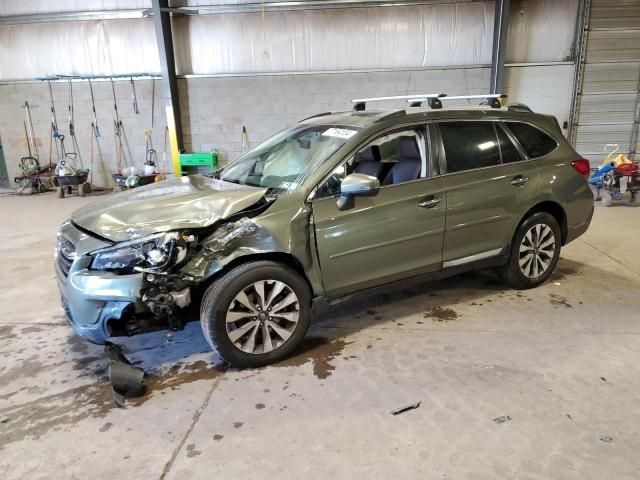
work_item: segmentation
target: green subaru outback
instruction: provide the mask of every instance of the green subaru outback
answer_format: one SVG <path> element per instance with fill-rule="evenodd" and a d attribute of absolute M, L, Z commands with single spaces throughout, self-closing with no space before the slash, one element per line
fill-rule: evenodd
<path fill-rule="evenodd" d="M 555 117 L 534 113 L 522 106 L 511 108 L 438 108 L 449 99 L 429 99 L 425 108 L 420 101 L 398 110 L 372 110 L 365 107 L 372 99 L 360 100 L 353 111 L 319 114 L 281 131 L 210 177 L 199 175 L 179 178 L 115 194 L 79 210 L 60 227 L 55 265 L 64 310 L 75 332 L 95 343 L 104 343 L 109 337 L 177 327 L 189 307 L 199 309 L 202 329 L 211 346 L 230 363 L 243 367 L 256 367 L 275 362 L 290 354 L 303 339 L 313 316 L 357 294 L 387 291 L 395 286 L 486 268 L 498 268 L 511 288 L 532 288 L 544 282 L 556 267 L 561 247 L 585 232 L 593 215 L 593 198 L 585 179 L 590 167 L 564 139 Z"/>

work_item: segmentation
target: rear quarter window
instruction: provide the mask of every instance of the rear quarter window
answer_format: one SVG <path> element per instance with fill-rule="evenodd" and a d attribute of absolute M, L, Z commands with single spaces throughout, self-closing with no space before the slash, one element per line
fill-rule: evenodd
<path fill-rule="evenodd" d="M 544 156 L 555 150 L 558 144 L 556 140 L 539 129 L 528 124 L 516 122 L 507 122 L 508 127 L 514 135 L 530 159 Z"/>

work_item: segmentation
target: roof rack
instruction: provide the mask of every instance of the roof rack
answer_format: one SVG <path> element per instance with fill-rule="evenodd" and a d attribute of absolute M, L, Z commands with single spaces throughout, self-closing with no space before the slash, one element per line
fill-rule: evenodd
<path fill-rule="evenodd" d="M 436 98 L 428 97 L 420 98 L 416 98 L 406 101 L 411 103 L 410 107 L 421 107 L 423 101 L 427 101 L 429 105 L 432 109 L 442 109 L 442 100 L 462 100 L 485 99 L 491 108 L 501 108 L 503 99 L 507 98 L 507 94 L 493 94 L 469 95 L 449 96 L 445 94 L 441 94 Z"/>
<path fill-rule="evenodd" d="M 482 99 L 486 100 L 491 108 L 501 108 L 503 99 L 508 96 L 504 94 L 492 94 L 470 95 L 449 96 L 443 93 L 437 94 L 411 95 L 391 96 L 353 99 L 354 111 L 363 111 L 366 107 L 366 103 L 370 102 L 394 100 L 405 100 L 409 103 L 411 107 L 420 107 L 425 100 L 431 109 L 438 109 L 442 108 L 442 100 L 465 100 Z"/>
<path fill-rule="evenodd" d="M 410 101 L 413 99 L 420 99 L 424 100 L 438 97 L 445 94 L 423 94 L 421 95 L 409 95 L 395 96 L 377 97 L 354 99 L 352 101 L 353 104 L 355 104 L 353 109 L 356 111 L 361 111 L 365 110 L 367 102 L 371 102 L 393 100 L 405 100 Z"/>

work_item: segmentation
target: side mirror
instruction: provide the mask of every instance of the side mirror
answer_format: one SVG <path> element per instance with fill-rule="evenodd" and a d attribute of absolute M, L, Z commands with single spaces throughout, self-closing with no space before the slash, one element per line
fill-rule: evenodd
<path fill-rule="evenodd" d="M 378 194 L 380 186 L 380 183 L 377 177 L 367 175 L 358 173 L 352 173 L 344 178 L 344 179 L 341 183 L 341 196 L 345 197 L 366 196 L 374 196 Z"/>
<path fill-rule="evenodd" d="M 345 210 L 353 207 L 354 197 L 361 196 L 374 196 L 378 194 L 380 186 L 379 178 L 359 173 L 353 173 L 345 177 L 341 184 L 341 195 L 337 202 L 338 210 Z"/>

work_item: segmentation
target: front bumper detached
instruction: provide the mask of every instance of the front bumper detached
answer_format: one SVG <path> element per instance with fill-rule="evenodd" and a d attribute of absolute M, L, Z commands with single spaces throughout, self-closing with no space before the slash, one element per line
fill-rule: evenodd
<path fill-rule="evenodd" d="M 70 325 L 77 334 L 95 343 L 102 344 L 111 336 L 111 322 L 121 320 L 128 310 L 133 308 L 138 300 L 142 281 L 142 274 L 118 275 L 108 272 L 93 271 L 88 269 L 91 258 L 85 254 L 95 249 L 95 240 L 79 232 L 70 223 L 62 226 L 61 236 L 56 253 L 55 270 L 63 308 Z"/>
<path fill-rule="evenodd" d="M 73 312 L 76 309 L 66 300 L 64 296 L 61 296 L 61 303 L 67 319 L 74 332 L 80 336 L 96 344 L 104 344 L 111 335 L 111 329 L 110 322 L 120 320 L 124 315 L 125 310 L 133 304 L 129 302 L 116 302 L 110 301 L 104 302 L 103 306 L 95 309 L 96 317 L 95 323 L 85 323 L 77 320 Z"/>

